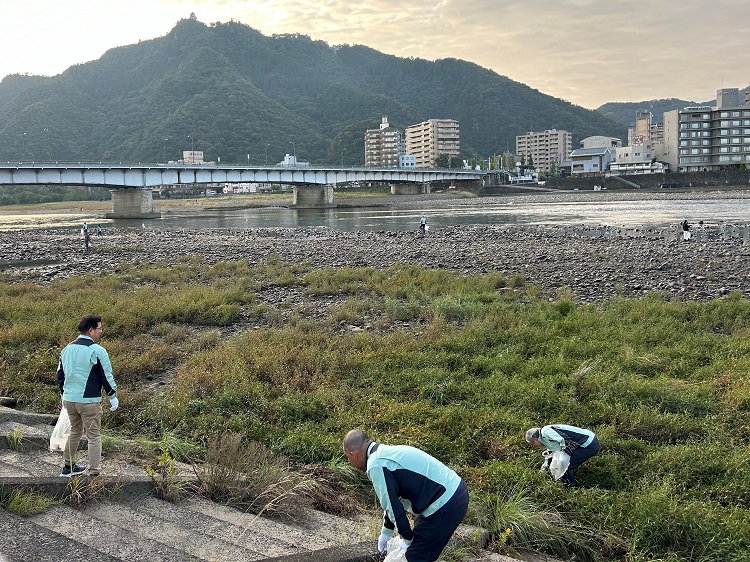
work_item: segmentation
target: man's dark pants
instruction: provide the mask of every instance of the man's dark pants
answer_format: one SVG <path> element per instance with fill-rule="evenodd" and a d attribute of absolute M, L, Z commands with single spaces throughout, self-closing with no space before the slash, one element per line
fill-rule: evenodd
<path fill-rule="evenodd" d="M 570 456 L 570 463 L 567 470 L 561 479 L 566 486 L 573 487 L 577 485 L 575 477 L 575 469 L 585 461 L 597 454 L 600 449 L 600 444 L 597 437 L 595 436 L 591 443 L 585 447 L 579 447 L 571 451 Z"/>
<path fill-rule="evenodd" d="M 456 529 L 463 520 L 467 512 L 469 499 L 468 490 L 463 480 L 459 487 L 450 500 L 437 512 L 429 517 L 416 516 L 414 522 L 414 540 L 406 552 L 407 562 L 433 562 L 438 559 L 442 551 L 447 544 Z"/>

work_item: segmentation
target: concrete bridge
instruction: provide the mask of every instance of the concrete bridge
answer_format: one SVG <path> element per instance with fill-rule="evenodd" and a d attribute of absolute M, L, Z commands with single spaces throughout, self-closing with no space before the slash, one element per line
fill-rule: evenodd
<path fill-rule="evenodd" d="M 101 187 L 109 188 L 112 193 L 113 209 L 108 218 L 145 218 L 158 216 L 153 209 L 152 189 L 156 187 L 175 184 L 246 183 L 267 183 L 288 184 L 294 186 L 294 206 L 302 208 L 335 206 L 333 199 L 333 185 L 345 182 L 383 182 L 391 184 L 391 191 L 393 195 L 428 193 L 430 182 L 437 181 L 463 182 L 468 181 L 481 181 L 486 172 L 469 170 L 306 167 L 207 165 L 68 163 L 24 163 L 0 165 L 0 185 L 67 185 Z"/>

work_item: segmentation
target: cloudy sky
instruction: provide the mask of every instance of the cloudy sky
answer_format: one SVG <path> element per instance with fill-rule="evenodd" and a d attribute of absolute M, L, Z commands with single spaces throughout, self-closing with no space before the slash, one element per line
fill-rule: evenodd
<path fill-rule="evenodd" d="M 300 33 L 334 44 L 362 44 L 395 56 L 434 59 L 453 57 L 473 62 L 543 92 L 591 109 L 611 101 L 637 101 L 673 97 L 694 101 L 712 100 L 719 87 L 746 87 L 750 81 L 750 3 L 746 0 L 659 0 L 652 3 L 632 0 L 374 0 L 1 0 L 0 78 L 12 73 L 55 75 L 74 64 L 95 60 L 110 48 L 164 35 L 181 19 L 193 12 L 204 23 L 235 19 L 269 35 L 276 33 Z"/>

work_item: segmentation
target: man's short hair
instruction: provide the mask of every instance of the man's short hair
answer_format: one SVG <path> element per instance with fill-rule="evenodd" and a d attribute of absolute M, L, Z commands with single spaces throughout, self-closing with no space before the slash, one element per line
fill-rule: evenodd
<path fill-rule="evenodd" d="M 90 329 L 95 328 L 101 323 L 101 317 L 94 315 L 90 315 L 83 317 L 79 323 L 78 328 L 79 333 L 84 334 L 90 330 Z"/>
<path fill-rule="evenodd" d="M 360 430 L 356 429 L 348 432 L 344 439 L 343 444 L 344 450 L 349 452 L 362 450 L 370 440 L 367 434 Z"/>

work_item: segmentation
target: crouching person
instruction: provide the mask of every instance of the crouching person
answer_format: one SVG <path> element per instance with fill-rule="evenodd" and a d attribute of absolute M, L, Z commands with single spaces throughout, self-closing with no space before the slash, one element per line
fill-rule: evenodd
<path fill-rule="evenodd" d="M 597 454 L 600 449 L 600 444 L 595 434 L 589 430 L 562 424 L 554 424 L 541 427 L 531 428 L 526 431 L 525 438 L 527 442 L 536 447 L 543 447 L 552 452 L 564 451 L 570 455 L 570 463 L 565 473 L 561 478 L 562 482 L 567 486 L 572 487 L 576 486 L 575 470 L 585 461 Z"/>
<path fill-rule="evenodd" d="M 397 528 L 401 538 L 400 545 L 408 562 L 433 562 L 437 560 L 453 534 L 467 513 L 469 497 L 466 484 L 455 472 L 433 457 L 416 448 L 402 445 L 392 446 L 373 442 L 365 433 L 359 430 L 352 430 L 344 437 L 343 450 L 350 464 L 356 468 L 367 472 L 384 513 L 382 530 L 378 542 L 378 550 L 382 553 Z M 413 530 L 409 524 L 407 511 L 415 515 Z"/>

